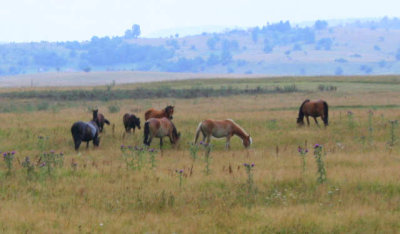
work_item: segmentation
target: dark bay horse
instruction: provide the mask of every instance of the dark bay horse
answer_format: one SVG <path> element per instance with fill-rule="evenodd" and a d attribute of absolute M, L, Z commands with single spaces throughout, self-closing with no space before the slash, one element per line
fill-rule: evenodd
<path fill-rule="evenodd" d="M 208 119 L 200 122 L 196 131 L 194 143 L 196 143 L 201 132 L 203 136 L 203 141 L 206 140 L 205 144 L 209 144 L 212 136 L 216 138 L 221 138 L 226 137 L 226 148 L 229 149 L 230 147 L 230 139 L 234 134 L 241 138 L 245 148 L 249 148 L 252 143 L 252 139 L 248 133 L 236 123 L 232 119 L 222 120 L 212 120 Z"/>
<path fill-rule="evenodd" d="M 138 127 L 138 129 L 141 129 L 140 124 L 140 118 L 137 118 L 135 115 L 127 113 L 123 115 L 123 122 L 126 132 L 129 133 L 132 128 L 134 133 L 135 132 L 135 128 Z"/>
<path fill-rule="evenodd" d="M 308 126 L 310 125 L 309 118 L 309 116 L 313 117 L 315 121 L 315 123 L 319 126 L 318 122 L 316 118 L 320 116 L 324 123 L 325 127 L 328 126 L 328 105 L 326 101 L 320 100 L 315 101 L 311 101 L 307 98 L 301 105 L 299 109 L 299 112 L 297 120 L 297 124 L 300 126 L 304 125 L 304 116 L 306 117 Z"/>
<path fill-rule="evenodd" d="M 163 140 L 162 140 L 165 136 L 169 137 L 171 144 L 176 145 L 180 138 L 180 133 L 178 133 L 176 128 L 175 126 L 170 119 L 163 117 L 165 118 L 151 118 L 145 122 L 144 127 L 144 144 L 148 146 L 150 146 L 151 142 L 154 136 L 155 137 L 160 138 L 160 148 L 162 148 L 163 144 Z"/>
<path fill-rule="evenodd" d="M 89 146 L 89 141 L 93 141 L 94 146 L 99 146 L 100 141 L 99 132 L 99 128 L 96 122 L 96 121 L 85 122 L 79 121 L 73 124 L 71 128 L 71 131 L 74 142 L 76 152 L 78 150 L 82 141 L 87 143 L 87 149 Z"/>
<path fill-rule="evenodd" d="M 145 119 L 146 121 L 151 118 L 161 118 L 165 117 L 172 120 L 173 118 L 174 110 L 174 106 L 168 105 L 167 107 L 160 111 L 152 108 L 146 111 L 145 114 Z"/>
<path fill-rule="evenodd" d="M 110 124 L 109 120 L 106 119 L 102 113 L 98 113 L 98 109 L 94 109 L 96 110 L 93 110 L 93 117 L 92 121 L 96 121 L 97 124 L 99 128 L 100 132 L 102 132 L 104 127 L 104 124 L 110 125 Z"/>

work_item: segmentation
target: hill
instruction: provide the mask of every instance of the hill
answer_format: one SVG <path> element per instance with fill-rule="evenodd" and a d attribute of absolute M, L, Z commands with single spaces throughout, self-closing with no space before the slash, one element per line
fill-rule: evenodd
<path fill-rule="evenodd" d="M 220 74 L 225 73 L 248 74 L 285 75 L 350 75 L 373 74 L 396 74 L 400 72 L 400 52 L 399 48 L 400 28 L 400 19 L 386 17 L 379 20 L 371 21 L 358 21 L 329 26 L 327 21 L 318 20 L 311 26 L 293 26 L 287 21 L 242 30 L 238 29 L 217 33 L 204 33 L 197 35 L 181 37 L 177 35 L 166 38 L 139 38 L 140 30 L 137 25 L 126 32 L 124 36 L 114 37 L 94 37 L 89 41 L 10 43 L 0 44 L 0 75 L 10 75 L 48 72 L 95 71 L 138 71 L 203 73 Z"/>

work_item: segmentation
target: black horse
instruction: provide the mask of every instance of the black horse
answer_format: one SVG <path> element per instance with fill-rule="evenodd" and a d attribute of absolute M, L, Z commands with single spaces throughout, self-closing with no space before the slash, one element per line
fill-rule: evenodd
<path fill-rule="evenodd" d="M 110 124 L 109 120 L 106 119 L 102 113 L 98 113 L 98 109 L 94 109 L 96 110 L 93 110 L 93 117 L 92 121 L 95 121 L 97 124 L 100 131 L 101 132 L 103 131 L 104 125 L 105 124 L 110 125 Z"/>
<path fill-rule="evenodd" d="M 93 140 L 94 147 L 95 146 L 99 146 L 100 141 L 99 132 L 99 128 L 96 122 L 96 121 L 85 122 L 79 121 L 73 124 L 71 128 L 71 131 L 74 142 L 76 152 L 78 150 L 82 141 L 87 142 L 87 149 L 89 146 L 89 142 Z"/>
<path fill-rule="evenodd" d="M 137 118 L 135 115 L 127 113 L 123 115 L 123 122 L 126 132 L 129 133 L 132 128 L 134 133 L 135 132 L 135 128 L 138 127 L 138 129 L 141 129 L 140 124 L 140 118 Z"/>

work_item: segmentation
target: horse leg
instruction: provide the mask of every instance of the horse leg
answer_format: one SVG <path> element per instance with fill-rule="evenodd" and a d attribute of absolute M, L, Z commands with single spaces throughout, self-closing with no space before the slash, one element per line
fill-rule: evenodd
<path fill-rule="evenodd" d="M 229 150 L 230 148 L 230 140 L 231 136 L 230 135 L 226 137 L 226 149 Z"/>
<path fill-rule="evenodd" d="M 164 138 L 160 137 L 160 149 L 162 149 L 163 143 L 163 139 Z"/>
<path fill-rule="evenodd" d="M 206 137 L 206 142 L 205 143 L 207 147 L 210 143 L 211 139 L 211 134 Z"/>
<path fill-rule="evenodd" d="M 310 126 L 309 116 L 306 116 L 306 118 L 308 126 Z"/>
<path fill-rule="evenodd" d="M 319 125 L 316 117 L 313 117 L 317 126 L 320 127 Z"/>
<path fill-rule="evenodd" d="M 89 147 L 89 141 L 87 141 L 86 149 L 90 148 Z"/>

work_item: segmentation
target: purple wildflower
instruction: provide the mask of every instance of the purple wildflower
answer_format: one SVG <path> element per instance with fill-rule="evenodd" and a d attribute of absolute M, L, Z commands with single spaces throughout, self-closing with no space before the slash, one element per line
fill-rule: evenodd
<path fill-rule="evenodd" d="M 254 167 L 255 165 L 255 163 L 253 163 L 252 162 L 251 167 Z"/>
<path fill-rule="evenodd" d="M 60 152 L 60 156 L 63 156 L 64 155 L 63 152 Z"/>
<path fill-rule="evenodd" d="M 243 166 L 248 167 L 249 167 L 249 164 L 245 163 L 244 162 Z"/>
<path fill-rule="evenodd" d="M 41 163 L 39 167 L 43 167 L 46 166 L 46 162 L 42 162 L 44 163 Z"/>
<path fill-rule="evenodd" d="M 50 153 L 53 154 L 56 152 L 53 150 L 51 150 Z"/>
<path fill-rule="evenodd" d="M 123 144 L 119 147 L 122 149 L 124 149 L 125 146 Z"/>
<path fill-rule="evenodd" d="M 205 143 L 202 141 L 200 141 L 200 145 L 204 145 Z"/>
<path fill-rule="evenodd" d="M 5 153 L 4 151 L 3 156 L 6 157 L 8 153 L 6 151 Z"/>
<path fill-rule="evenodd" d="M 323 146 L 319 144 L 315 144 L 314 146 L 314 150 L 315 149 Z"/>
<path fill-rule="evenodd" d="M 306 150 L 303 152 L 308 153 L 308 149 L 304 149 Z"/>
<path fill-rule="evenodd" d="M 156 149 L 152 148 L 150 149 L 149 150 L 150 154 L 151 153 L 155 152 L 155 150 Z"/>
<path fill-rule="evenodd" d="M 179 172 L 181 175 L 183 173 L 183 169 L 182 168 Z"/>
<path fill-rule="evenodd" d="M 299 153 L 302 153 L 303 149 L 299 146 L 298 145 L 298 149 L 297 149 Z"/>

